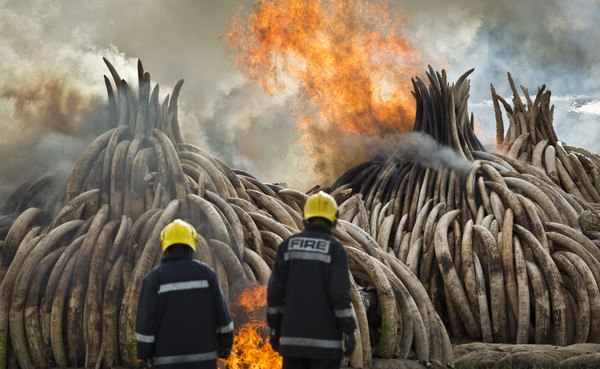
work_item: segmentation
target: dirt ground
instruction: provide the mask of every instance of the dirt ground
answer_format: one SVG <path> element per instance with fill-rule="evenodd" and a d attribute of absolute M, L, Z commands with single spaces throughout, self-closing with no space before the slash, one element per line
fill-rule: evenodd
<path fill-rule="evenodd" d="M 539 345 L 489 344 L 476 342 L 453 345 L 455 362 L 454 369 L 517 369 L 521 368 L 542 369 L 585 369 L 600 368 L 600 344 L 583 343 L 563 347 L 551 345 Z M 420 363 L 414 360 L 406 359 L 386 359 L 374 358 L 373 363 L 373 369 L 423 369 L 438 368 L 434 365 L 429 363 Z"/>
<path fill-rule="evenodd" d="M 453 349 L 455 361 L 454 369 L 587 369 L 600 368 L 600 344 L 584 343 L 561 347 L 552 345 L 540 345 L 530 344 L 526 345 L 504 344 L 491 344 L 477 342 L 473 343 L 453 344 Z M 441 369 L 430 363 L 420 363 L 416 360 L 406 359 L 388 359 L 374 358 L 372 369 Z M 113 369 L 130 369 L 121 366 Z"/>

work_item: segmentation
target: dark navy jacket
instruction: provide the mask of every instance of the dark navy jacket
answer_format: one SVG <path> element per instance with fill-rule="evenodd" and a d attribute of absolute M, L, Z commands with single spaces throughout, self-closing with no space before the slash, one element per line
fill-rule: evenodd
<path fill-rule="evenodd" d="M 153 358 L 156 368 L 217 368 L 218 349 L 231 349 L 233 342 L 233 323 L 215 272 L 208 265 L 193 259 L 192 254 L 178 254 L 164 256 L 160 265 L 150 271 L 143 281 L 137 313 L 135 330 L 137 353 L 139 359 Z"/>
<path fill-rule="evenodd" d="M 305 230 L 288 238 L 279 246 L 267 292 L 267 320 L 270 328 L 279 331 L 281 335 L 279 353 L 285 357 L 298 357 L 320 359 L 338 359 L 342 357 L 342 332 L 351 333 L 356 327 L 351 308 L 350 284 L 347 255 L 343 246 L 332 234 L 328 225 L 308 223 Z"/>

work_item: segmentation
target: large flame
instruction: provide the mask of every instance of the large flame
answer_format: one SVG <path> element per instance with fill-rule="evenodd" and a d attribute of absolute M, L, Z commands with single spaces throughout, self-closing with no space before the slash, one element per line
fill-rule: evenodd
<path fill-rule="evenodd" d="M 255 3 L 252 12 L 247 13 L 246 26 L 241 12 L 234 20 L 227 35 L 232 48 L 237 54 L 238 67 L 250 80 L 260 83 L 268 94 L 275 95 L 292 89 L 296 92 L 293 111 L 297 119 L 301 142 L 310 154 L 323 164 L 335 157 L 351 165 L 368 158 L 356 142 L 351 150 L 341 148 L 361 136 L 380 137 L 400 131 L 412 130 L 415 112 L 411 78 L 419 73 L 420 54 L 404 37 L 404 25 L 399 13 L 392 12 L 383 2 L 371 3 L 361 0 L 265 0 Z M 334 168 L 321 164 L 326 176 L 337 175 Z"/>
<path fill-rule="evenodd" d="M 230 309 L 235 316 L 236 321 L 241 320 L 240 314 L 248 320 L 235 329 L 234 344 L 231 356 L 226 362 L 228 369 L 265 369 L 280 368 L 282 363 L 282 358 L 271 347 L 267 339 L 269 330 L 266 324 L 266 286 L 262 285 L 257 285 L 245 289 L 239 296 L 238 300 L 233 303 Z"/>

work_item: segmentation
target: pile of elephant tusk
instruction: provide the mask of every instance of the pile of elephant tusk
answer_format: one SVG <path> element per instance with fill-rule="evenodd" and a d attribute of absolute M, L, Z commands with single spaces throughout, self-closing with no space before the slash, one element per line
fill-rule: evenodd
<path fill-rule="evenodd" d="M 432 135 L 439 143 L 453 147 L 461 156 L 470 161 L 470 170 L 461 170 L 445 167 L 431 167 L 390 158 L 362 164 L 347 171 L 328 189 L 340 202 L 341 224 L 354 223 L 378 242 L 365 249 L 368 254 L 391 267 L 389 260 L 399 260 L 420 280 L 436 310 L 448 328 L 450 337 L 466 337 L 484 342 L 569 344 L 584 342 L 600 343 L 600 298 L 598 286 L 600 275 L 600 228 L 598 188 L 600 157 L 585 150 L 569 147 L 558 141 L 552 126 L 553 107 L 549 107 L 550 93 L 541 87 L 533 101 L 524 87 L 525 103 L 521 98 L 509 73 L 508 77 L 513 94 L 513 108 L 491 88 L 497 123 L 497 150 L 486 151 L 473 132 L 474 120 L 467 113 L 468 72 L 450 87 L 444 74 L 429 70 L 429 88 L 418 78 L 413 81 L 418 106 L 414 130 Z M 510 122 L 506 138 L 504 134 L 502 106 Z M 352 256 L 351 270 L 361 269 L 362 265 Z"/>
<path fill-rule="evenodd" d="M 332 186 L 303 192 L 266 183 L 235 171 L 202 149 L 184 141 L 177 117 L 177 101 L 183 80 L 160 103 L 158 84 L 152 90 L 150 76 L 138 61 L 138 94 L 134 92 L 105 58 L 112 80 L 105 76 L 112 127 L 87 146 L 70 174 L 52 171 L 17 188 L 1 207 L 0 225 L 0 368 L 84 367 L 101 368 L 135 364 L 134 322 L 141 282 L 149 270 L 161 261 L 159 231 L 174 218 L 183 218 L 198 228 L 197 257 L 214 268 L 227 298 L 234 298 L 238 288 L 268 281 L 279 242 L 303 228 L 302 207 L 310 192 L 321 189 L 331 192 L 340 203 L 340 218 L 334 233 L 348 250 L 352 284 L 352 307 L 358 323 L 358 348 L 345 364 L 354 367 L 370 367 L 373 356 L 410 358 L 444 367 L 454 365 L 450 337 L 462 337 L 489 342 L 569 344 L 600 341 L 600 264 L 597 185 L 600 157 L 584 150 L 563 145 L 553 132 L 549 93 L 540 88 L 533 102 L 526 91 L 524 104 L 508 75 L 514 95 L 512 107 L 492 90 L 498 128 L 498 151 L 487 151 L 473 133 L 474 118 L 468 114 L 469 71 L 450 86 L 444 73 L 428 72 L 429 86 L 418 78 L 413 79 L 417 109 L 414 131 L 430 135 L 437 143 L 454 149 L 469 165 L 468 170 L 426 166 L 392 158 L 364 163 L 347 171 Z M 501 108 L 511 122 L 505 138 Z"/>

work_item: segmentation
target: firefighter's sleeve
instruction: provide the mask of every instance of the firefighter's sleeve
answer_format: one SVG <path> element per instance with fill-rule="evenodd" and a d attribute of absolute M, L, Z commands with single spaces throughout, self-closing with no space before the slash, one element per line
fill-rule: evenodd
<path fill-rule="evenodd" d="M 221 288 L 217 277 L 214 271 L 209 270 L 209 281 L 213 303 L 215 310 L 215 314 L 217 329 L 216 333 L 219 352 L 230 351 L 233 345 L 233 335 L 234 325 Z"/>
<path fill-rule="evenodd" d="M 137 354 L 137 358 L 142 360 L 151 359 L 154 353 L 155 335 L 155 330 L 157 318 L 158 306 L 158 282 L 156 274 L 150 274 L 144 279 L 139 297 L 136 317 L 135 334 Z"/>
<path fill-rule="evenodd" d="M 283 314 L 285 293 L 286 279 L 287 274 L 285 270 L 284 257 L 284 252 L 286 241 L 283 242 L 278 248 L 272 272 L 268 283 L 267 294 L 267 325 L 273 330 L 279 332 L 281 328 L 281 323 Z"/>
<path fill-rule="evenodd" d="M 332 256 L 331 273 L 332 278 L 330 294 L 332 298 L 335 316 L 341 331 L 348 334 L 353 332 L 356 328 L 356 323 L 352 313 L 350 287 L 350 279 L 348 267 L 347 253 L 341 244 L 338 244 Z"/>

